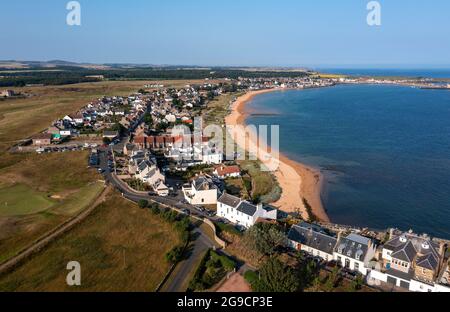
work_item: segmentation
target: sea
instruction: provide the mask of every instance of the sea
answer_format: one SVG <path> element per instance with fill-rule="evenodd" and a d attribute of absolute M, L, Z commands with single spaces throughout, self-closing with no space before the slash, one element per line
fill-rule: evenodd
<path fill-rule="evenodd" d="M 450 79 L 450 68 L 421 69 L 395 69 L 397 68 L 386 69 L 382 68 L 356 69 L 351 68 L 347 69 L 343 68 L 339 69 L 333 68 L 322 68 L 316 70 L 324 73 L 339 74 L 357 77 L 394 77 L 417 78 L 431 78 L 439 80 L 440 79 Z"/>
<path fill-rule="evenodd" d="M 381 85 L 340 85 L 334 87 L 315 89 L 279 91 L 257 95 L 247 106 L 249 112 L 259 112 L 248 116 L 246 123 L 256 125 L 280 125 L 280 151 L 291 159 L 320 169 L 324 173 L 325 183 L 322 194 L 323 203 L 333 223 L 383 230 L 391 227 L 423 233 L 436 237 L 450 239 L 450 90 L 426 90 L 403 86 Z"/>

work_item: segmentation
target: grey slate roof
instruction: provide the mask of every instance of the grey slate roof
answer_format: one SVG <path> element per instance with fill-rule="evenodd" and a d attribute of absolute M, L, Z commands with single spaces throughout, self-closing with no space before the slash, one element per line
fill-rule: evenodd
<path fill-rule="evenodd" d="M 407 243 L 399 246 L 396 251 L 392 254 L 392 258 L 407 262 L 412 263 L 417 253 L 417 252 L 412 242 L 408 241 Z"/>
<path fill-rule="evenodd" d="M 336 246 L 337 240 L 336 238 L 326 234 L 321 227 L 303 222 L 299 224 L 292 227 L 288 234 L 288 239 L 309 247 L 319 250 L 328 254 L 333 254 L 334 247 Z"/>
<path fill-rule="evenodd" d="M 356 234 L 351 234 L 346 237 L 342 237 L 338 242 L 335 249 L 336 252 L 350 258 L 360 261 L 364 261 L 368 251 L 369 247 L 370 240 L 369 239 Z"/>
<path fill-rule="evenodd" d="M 217 187 L 213 184 L 211 180 L 210 180 L 205 177 L 200 177 L 194 180 L 194 186 L 197 191 L 208 190 L 217 189 Z"/>
<path fill-rule="evenodd" d="M 239 204 L 240 204 L 241 200 L 240 198 L 224 193 L 218 200 L 219 202 L 224 204 L 230 207 L 232 207 L 236 209 Z"/>
<path fill-rule="evenodd" d="M 392 256 L 393 258 L 412 263 L 415 261 L 418 266 L 428 269 L 434 270 L 438 270 L 440 256 L 438 251 L 440 246 L 427 238 L 417 236 L 413 234 L 405 234 L 393 238 L 384 245 L 384 248 L 393 251 Z M 423 248 L 425 243 L 429 248 Z"/>
<path fill-rule="evenodd" d="M 416 262 L 416 265 L 423 268 L 430 270 L 435 270 L 437 269 L 439 264 L 438 260 L 434 257 L 432 253 L 430 253 L 426 255 L 418 258 Z"/>
<path fill-rule="evenodd" d="M 257 208 L 256 206 L 244 201 L 238 206 L 237 210 L 249 216 L 254 216 L 257 210 Z"/>

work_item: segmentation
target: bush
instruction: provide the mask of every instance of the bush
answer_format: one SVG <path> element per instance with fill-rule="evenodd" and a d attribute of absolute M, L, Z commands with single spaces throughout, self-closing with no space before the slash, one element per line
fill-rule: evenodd
<path fill-rule="evenodd" d="M 173 264 L 175 264 L 182 260 L 182 259 L 184 248 L 180 246 L 174 248 L 165 255 L 167 261 Z"/>
<path fill-rule="evenodd" d="M 138 205 L 141 209 L 144 209 L 148 207 L 149 203 L 147 200 L 139 200 Z"/>
<path fill-rule="evenodd" d="M 256 279 L 251 285 L 253 290 L 257 292 L 297 292 L 300 288 L 300 284 L 294 270 L 290 267 L 276 258 L 272 257 L 261 267 L 260 272 L 260 278 Z"/>
<path fill-rule="evenodd" d="M 201 262 L 195 273 L 194 277 L 189 285 L 189 289 L 192 290 L 202 291 L 210 288 L 219 282 L 227 273 L 235 269 L 235 265 L 234 261 L 223 255 L 221 255 L 214 251 L 209 250 L 204 257 Z"/>
<path fill-rule="evenodd" d="M 221 232 L 225 232 L 233 235 L 242 236 L 242 233 L 236 229 L 236 227 L 232 225 L 226 224 L 221 222 L 217 222 L 215 223 L 218 233 L 220 234 Z"/>
<path fill-rule="evenodd" d="M 244 279 L 251 285 L 255 284 L 255 283 L 259 278 L 257 273 L 253 271 L 246 271 L 244 275 Z"/>
<path fill-rule="evenodd" d="M 170 222 L 172 223 L 176 221 L 178 216 L 178 213 L 172 210 L 167 210 L 161 214 L 162 218 L 168 222 Z"/>

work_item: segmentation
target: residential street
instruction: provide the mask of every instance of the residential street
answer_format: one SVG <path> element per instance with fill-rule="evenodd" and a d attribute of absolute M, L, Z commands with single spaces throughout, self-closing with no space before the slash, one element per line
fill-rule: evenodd
<path fill-rule="evenodd" d="M 185 260 L 179 263 L 175 271 L 176 275 L 168 280 L 170 284 L 165 287 L 165 291 L 172 292 L 182 292 L 186 290 L 182 288 L 188 284 L 186 280 L 193 271 L 196 270 L 196 266 L 205 252 L 211 248 L 221 248 L 218 244 L 212 241 L 207 234 L 203 232 L 200 228 L 196 228 L 192 234 L 194 238 L 189 250 L 188 251 Z M 103 149 L 100 155 L 100 168 L 104 170 L 105 179 L 118 190 L 122 193 L 123 197 L 136 202 L 143 199 L 145 200 L 152 201 L 177 209 L 188 209 L 191 215 L 202 218 L 206 218 L 207 216 L 197 211 L 190 205 L 180 203 L 178 200 L 167 198 L 138 194 L 137 192 L 133 192 L 123 186 L 115 175 L 110 172 L 107 162 L 107 151 Z"/>

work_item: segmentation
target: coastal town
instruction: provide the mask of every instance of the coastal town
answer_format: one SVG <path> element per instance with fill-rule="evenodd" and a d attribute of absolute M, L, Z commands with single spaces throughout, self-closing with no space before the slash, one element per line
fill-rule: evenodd
<path fill-rule="evenodd" d="M 450 292 L 449 241 L 398 229 L 362 229 L 330 223 L 322 206 L 313 199 L 300 196 L 302 174 L 291 173 L 291 181 L 286 178 L 293 168 L 284 160 L 275 176 L 283 192 L 277 201 L 265 202 L 251 196 L 251 188 L 240 187 L 236 192 L 235 185 L 244 185 L 249 171 L 243 168 L 237 154 L 231 160 L 221 148 L 224 145 L 204 135 L 205 121 L 211 113 L 208 109 L 213 101 L 228 95 L 224 116 L 219 118 L 221 128 L 230 123 L 230 114 L 236 114 L 237 106 L 249 100 L 248 95 L 269 91 L 331 87 L 341 84 L 396 84 L 424 88 L 450 88 L 450 85 L 436 84 L 430 81 L 353 78 L 322 78 L 318 74 L 297 78 L 244 78 L 188 84 L 181 88 L 168 88 L 161 84 L 143 85 L 141 89 L 127 97 L 117 96 L 96 98 L 79 111 L 61 117 L 50 124 L 46 130 L 20 142 L 10 150 L 14 153 L 67 153 L 79 150 L 89 150 L 88 166 L 97 171 L 126 198 L 137 202 L 148 201 L 163 204 L 180 213 L 211 222 L 213 226 L 228 225 L 243 233 L 260 223 L 276 224 L 284 228 L 286 253 L 299 252 L 327 269 L 336 267 L 350 279 L 362 278 L 367 286 L 381 290 L 423 292 Z M 226 238 L 217 238 L 226 253 Z M 5 90 L 1 94 L 6 97 L 13 96 L 15 91 Z M 246 149 L 238 140 L 236 144 Z M 280 171 L 285 177 L 285 182 L 280 176 Z"/>

